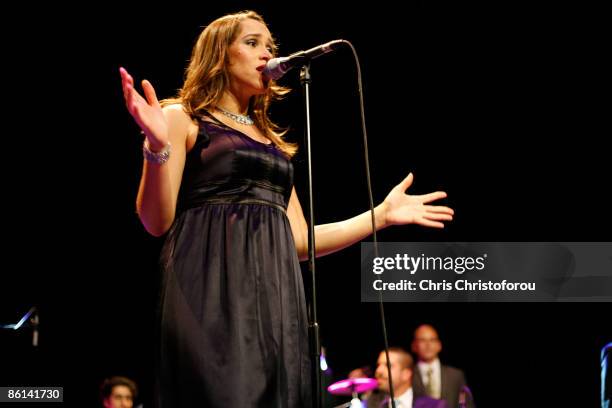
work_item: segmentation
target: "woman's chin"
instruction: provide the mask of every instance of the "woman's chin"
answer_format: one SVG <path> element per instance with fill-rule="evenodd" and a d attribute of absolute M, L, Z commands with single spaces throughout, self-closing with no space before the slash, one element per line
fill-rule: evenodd
<path fill-rule="evenodd" d="M 270 84 L 270 80 L 262 77 L 259 81 L 258 83 L 257 90 L 258 94 L 262 94 L 266 93 L 268 89 Z"/>

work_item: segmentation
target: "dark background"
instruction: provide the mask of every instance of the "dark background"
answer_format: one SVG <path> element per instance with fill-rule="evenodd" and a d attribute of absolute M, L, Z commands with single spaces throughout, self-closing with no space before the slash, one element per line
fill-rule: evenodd
<path fill-rule="evenodd" d="M 153 376 L 154 313 L 158 287 L 157 256 L 162 241 L 146 235 L 136 215 L 134 202 L 142 163 L 138 130 L 123 106 L 118 68 L 124 66 L 138 79 L 147 78 L 154 84 L 160 98 L 172 96 L 179 87 L 190 50 L 203 25 L 226 13 L 251 8 L 263 14 L 284 55 L 341 37 L 354 43 L 362 63 L 374 198 L 377 202 L 411 170 L 415 175 L 413 194 L 445 189 L 457 216 L 442 232 L 414 226 L 394 227 L 379 233 L 380 241 L 610 241 L 609 154 L 603 147 L 610 133 L 603 101 L 609 99 L 609 67 L 605 55 L 602 9 L 560 4 L 478 3 L 462 4 L 421 1 L 398 5 L 391 2 L 296 4 L 232 2 L 222 4 L 109 5 L 22 7 L 4 16 L 5 24 L 4 139 L 4 265 L 0 279 L 0 323 L 13 323 L 34 304 L 41 309 L 40 348 L 32 351 L 29 330 L 0 333 L 0 385 L 64 385 L 66 406 L 95 406 L 99 382 L 107 375 L 127 375 L 139 382 L 145 407 L 150 405 Z M 444 346 L 442 361 L 463 368 L 480 407 L 598 406 L 600 350 L 612 337 L 608 303 L 408 303 L 386 305 L 390 344 L 409 347 L 413 329 L 425 321 L 438 327 Z M 368 208 L 354 64 L 347 48 L 313 62 L 312 108 L 316 223 L 323 223 L 354 216 Z M 359 245 L 318 260 L 319 309 L 322 339 L 336 379 L 344 378 L 351 368 L 374 362 L 383 344 L 377 305 L 360 303 Z M 303 114 L 297 71 L 280 81 L 296 90 L 272 110 L 273 118 L 292 129 L 289 138 L 302 144 Z M 304 149 L 295 160 L 298 195 L 306 204 Z"/>

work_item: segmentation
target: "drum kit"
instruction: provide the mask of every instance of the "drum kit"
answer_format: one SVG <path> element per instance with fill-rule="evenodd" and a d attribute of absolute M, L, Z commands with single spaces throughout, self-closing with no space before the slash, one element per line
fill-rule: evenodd
<path fill-rule="evenodd" d="M 336 382 L 327 388 L 328 392 L 333 395 L 342 396 L 353 396 L 350 402 L 339 405 L 333 408 L 362 408 L 363 404 L 359 398 L 358 394 L 376 389 L 378 386 L 377 380 L 373 378 L 350 378 Z"/>

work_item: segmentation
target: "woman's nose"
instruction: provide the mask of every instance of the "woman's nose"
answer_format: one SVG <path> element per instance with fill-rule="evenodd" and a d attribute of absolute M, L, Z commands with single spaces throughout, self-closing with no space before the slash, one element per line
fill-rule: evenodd
<path fill-rule="evenodd" d="M 265 61 L 267 62 L 268 61 L 273 57 L 272 53 L 266 48 L 264 51 L 264 53 L 261 58 Z"/>

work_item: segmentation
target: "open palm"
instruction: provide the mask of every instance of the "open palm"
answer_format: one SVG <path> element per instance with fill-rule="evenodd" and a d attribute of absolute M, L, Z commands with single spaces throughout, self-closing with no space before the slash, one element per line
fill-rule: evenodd
<path fill-rule="evenodd" d="M 454 212 L 451 208 L 445 206 L 429 205 L 432 202 L 446 197 L 447 193 L 440 191 L 422 195 L 411 195 L 404 193 L 411 185 L 413 181 L 413 176 L 411 172 L 401 183 L 394 187 L 385 199 L 383 203 L 385 210 L 385 220 L 387 225 L 413 224 L 417 224 L 428 227 L 441 228 L 445 227 L 442 221 L 452 221 Z"/>
<path fill-rule="evenodd" d="M 120 72 L 124 97 L 127 109 L 146 136 L 151 146 L 157 150 L 161 149 L 167 144 L 168 138 L 168 126 L 154 89 L 150 82 L 146 80 L 142 80 L 142 86 L 146 99 L 137 92 L 134 88 L 134 81 L 132 77 L 124 68 L 120 68 Z"/>

